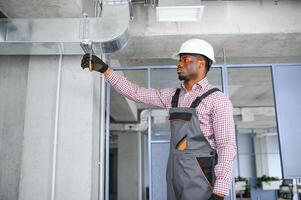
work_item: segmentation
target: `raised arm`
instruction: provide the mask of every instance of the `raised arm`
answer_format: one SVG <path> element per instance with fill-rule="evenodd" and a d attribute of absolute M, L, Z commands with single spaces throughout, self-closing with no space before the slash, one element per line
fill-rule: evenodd
<path fill-rule="evenodd" d="M 175 89 L 168 88 L 163 90 L 151 89 L 144 88 L 137 85 L 129 81 L 124 77 L 115 72 L 105 63 L 101 59 L 94 55 L 92 56 L 93 66 L 93 70 L 103 73 L 106 79 L 117 92 L 126 97 L 136 102 L 141 103 L 152 106 L 162 108 L 166 108 L 170 107 L 171 98 L 175 91 Z M 89 54 L 87 54 L 83 57 L 81 65 L 83 69 L 88 68 L 89 62 Z"/>
<path fill-rule="evenodd" d="M 120 75 L 115 72 L 110 68 L 108 68 L 108 69 L 104 74 L 106 78 L 106 79 L 116 91 L 129 99 L 139 103 L 143 103 L 147 105 L 153 106 L 155 107 L 166 108 L 170 107 L 171 97 L 175 91 L 174 89 L 169 88 L 161 90 L 153 89 L 149 89 L 141 87 L 129 81 L 124 77 Z"/>

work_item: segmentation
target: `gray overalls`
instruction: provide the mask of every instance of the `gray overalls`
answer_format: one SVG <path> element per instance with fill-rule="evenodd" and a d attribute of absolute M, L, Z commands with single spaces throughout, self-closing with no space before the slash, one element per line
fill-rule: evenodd
<path fill-rule="evenodd" d="M 178 105 L 179 96 L 181 89 L 179 87 L 172 98 L 172 107 L 170 110 L 170 122 L 171 128 L 170 151 L 168 160 L 166 177 L 167 181 L 167 200 L 208 200 L 213 191 L 213 186 L 215 182 L 215 177 L 214 168 L 217 162 L 217 152 L 210 145 L 200 129 L 200 123 L 195 109 L 203 99 L 214 92 L 219 91 L 216 87 L 208 91 L 201 96 L 196 98 L 190 107 L 177 107 Z"/>

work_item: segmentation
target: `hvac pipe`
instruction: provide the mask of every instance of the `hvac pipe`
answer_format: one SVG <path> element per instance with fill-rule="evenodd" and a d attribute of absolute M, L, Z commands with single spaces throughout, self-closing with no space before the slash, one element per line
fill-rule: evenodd
<path fill-rule="evenodd" d="M 62 45 L 64 49 L 63 55 L 73 55 L 84 54 L 80 44 L 88 39 L 93 42 L 93 49 L 95 54 L 107 54 L 112 53 L 124 47 L 127 43 L 129 37 L 128 30 L 128 26 L 130 17 L 129 8 L 129 3 L 124 3 L 120 4 L 104 5 L 101 17 L 93 18 L 86 17 L 84 18 L 48 18 L 26 19 L 0 19 L 0 55 L 59 55 L 60 51 L 58 47 Z"/>

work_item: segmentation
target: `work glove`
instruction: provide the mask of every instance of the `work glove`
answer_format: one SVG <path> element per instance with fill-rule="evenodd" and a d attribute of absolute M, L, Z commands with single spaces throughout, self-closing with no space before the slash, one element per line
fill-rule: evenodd
<path fill-rule="evenodd" d="M 209 199 L 207 200 L 224 200 L 224 197 L 219 196 L 213 193 Z"/>
<path fill-rule="evenodd" d="M 92 66 L 93 66 L 92 70 L 97 71 L 103 73 L 108 69 L 108 65 L 104 62 L 98 57 L 94 55 L 92 55 Z M 84 55 L 81 61 L 81 66 L 83 69 L 88 68 L 89 68 L 90 54 L 88 54 L 88 53 Z"/>

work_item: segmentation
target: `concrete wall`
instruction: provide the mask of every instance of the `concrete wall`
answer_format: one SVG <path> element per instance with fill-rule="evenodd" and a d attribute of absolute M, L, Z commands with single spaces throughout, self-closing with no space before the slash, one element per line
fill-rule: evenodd
<path fill-rule="evenodd" d="M 56 186 L 56 200 L 77 200 L 92 199 L 92 193 L 91 191 L 93 180 L 95 185 L 98 180 L 96 179 L 98 175 L 96 166 L 98 166 L 98 143 L 100 117 L 100 110 L 99 106 L 100 102 L 100 73 L 91 73 L 84 71 L 80 68 L 80 62 L 81 56 L 76 57 L 64 57 L 63 64 L 61 93 L 59 119 L 57 163 Z M 97 193 L 99 191 L 93 191 Z"/>
<path fill-rule="evenodd" d="M 54 153 L 57 84 L 59 64 L 59 56 L 42 56 L 20 57 L 1 57 L 0 68 L 0 161 L 0 199 L 18 200 L 50 199 L 51 195 L 52 183 L 55 183 L 54 192 L 55 199 L 74 200 L 78 199 L 83 200 L 96 199 L 98 194 L 98 168 L 100 121 L 100 82 L 101 78 L 99 73 L 90 73 L 80 68 L 80 56 L 64 56 L 62 62 L 60 92 L 57 131 L 57 157 L 53 157 Z M 53 169 L 53 161 L 57 162 Z"/>
<path fill-rule="evenodd" d="M 28 69 L 28 64 L 29 56 L 0 56 L 0 200 L 13 200 L 18 199 L 21 161 L 23 139 L 24 121 L 26 98 L 27 79 Z"/>
<path fill-rule="evenodd" d="M 52 162 L 53 140 L 53 136 L 55 112 L 56 89 L 58 61 L 58 57 L 36 57 L 32 56 L 29 62 L 28 83 L 27 90 L 26 105 L 23 148 L 22 155 L 21 177 L 20 184 L 20 192 L 19 199 L 50 199 L 51 183 Z M 34 190 L 31 188 L 37 188 Z"/>

